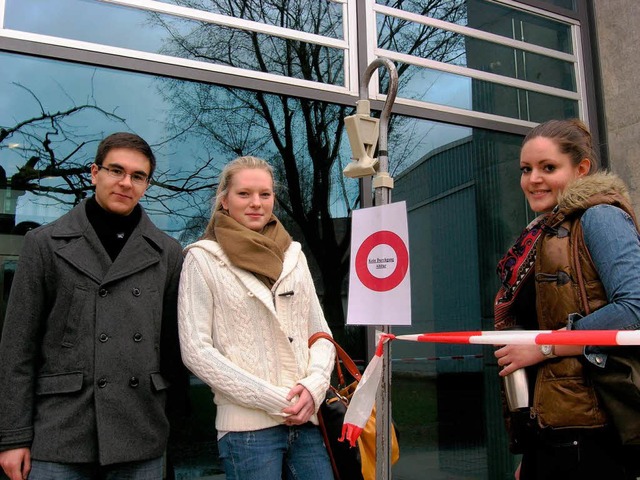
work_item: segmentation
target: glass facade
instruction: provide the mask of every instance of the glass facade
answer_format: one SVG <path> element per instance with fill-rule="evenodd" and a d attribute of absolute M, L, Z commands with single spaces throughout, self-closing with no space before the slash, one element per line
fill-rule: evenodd
<path fill-rule="evenodd" d="M 395 60 L 398 64 L 400 101 L 405 98 L 431 104 L 464 109 L 534 122 L 562 115 L 580 116 L 580 60 L 574 53 L 575 26 L 570 23 L 544 17 L 487 1 L 470 0 L 463 2 L 378 2 L 381 6 L 376 9 L 377 44 L 382 54 Z"/>
<path fill-rule="evenodd" d="M 394 333 L 492 329 L 492 304 L 497 285 L 496 262 L 531 216 L 519 188 L 518 153 L 523 134 L 537 122 L 560 117 L 584 117 L 587 93 L 581 84 L 580 29 L 588 26 L 501 1 L 469 0 L 359 2 L 354 0 L 319 2 L 272 0 L 262 2 L 185 0 L 143 1 L 55 0 L 0 0 L 0 72 L 0 303 L 2 318 L 25 232 L 52 221 L 92 193 L 89 170 L 99 140 L 114 131 L 133 131 L 146 139 L 155 151 L 159 166 L 142 203 L 156 225 L 186 245 L 200 237 L 209 217 L 212 197 L 222 165 L 240 154 L 265 157 L 275 168 L 278 185 L 278 215 L 306 251 L 327 318 L 337 338 L 357 360 L 368 362 L 364 328 L 345 326 L 344 306 L 348 289 L 350 213 L 364 203 L 359 182 L 341 175 L 351 156 L 343 120 L 355 110 L 358 74 L 374 56 L 388 56 L 396 63 L 400 79 L 399 94 L 389 127 L 389 170 L 395 181 L 393 201 L 407 201 L 412 279 L 412 327 L 394 327 Z M 393 348 L 392 414 L 400 432 L 401 459 L 394 467 L 394 478 L 409 480 L 427 478 L 510 479 L 516 459 L 509 454 L 502 419 L 497 368 L 491 347 L 395 342 Z M 191 391 L 192 413 L 166 463 L 178 478 L 221 478 L 213 422 L 215 415 L 209 388 L 193 377 Z M 381 108 L 388 76 L 383 72 L 370 93 L 374 111 Z"/>
<path fill-rule="evenodd" d="M 426 15 L 431 18 L 458 25 L 467 26 L 477 30 L 502 36 L 508 38 L 522 40 L 540 46 L 565 52 L 572 53 L 572 46 L 570 40 L 571 34 L 569 25 L 536 15 L 532 13 L 488 0 L 468 0 L 464 2 L 454 1 L 432 2 L 417 1 L 377 0 L 376 3 L 422 16 Z M 379 30 L 392 30 L 398 26 L 398 20 L 385 18 L 386 25 Z M 574 8 L 567 5 L 574 5 L 572 0 L 565 0 L 549 1 L 565 8 Z M 412 34 L 403 32 L 404 37 Z"/>
<path fill-rule="evenodd" d="M 61 0 L 54 2 L 46 0 L 7 0 L 5 15 L 5 28 L 66 39 L 134 50 L 172 57 L 271 73 L 288 77 L 338 84 L 344 83 L 343 72 L 343 51 L 336 49 L 308 44 L 299 45 L 293 40 L 216 24 L 209 21 L 205 14 L 202 19 L 188 18 L 97 1 L 77 0 Z M 342 34 L 340 16 L 335 14 L 335 6 L 321 7 L 326 4 L 319 1 L 315 8 L 303 8 L 309 12 L 298 15 L 294 11 L 286 12 L 290 17 L 287 27 L 304 31 L 310 28 L 309 23 L 315 21 L 322 24 L 322 35 L 333 36 Z M 307 51 L 318 56 L 317 61 L 324 66 L 321 71 L 311 70 L 305 71 L 304 59 L 298 58 L 298 51 Z M 277 12 L 270 14 L 250 16 L 249 20 L 271 24 L 278 23 Z M 234 11 L 220 9 L 220 14 L 233 16 Z M 200 2 L 174 2 L 191 7 Z M 255 12 L 254 8 L 244 12 Z M 261 55 L 255 55 L 257 49 Z M 303 9 L 299 4 L 297 10 Z"/>

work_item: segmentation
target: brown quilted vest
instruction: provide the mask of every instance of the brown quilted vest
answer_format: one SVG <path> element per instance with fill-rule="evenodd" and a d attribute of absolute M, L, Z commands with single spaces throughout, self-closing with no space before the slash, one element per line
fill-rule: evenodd
<path fill-rule="evenodd" d="M 568 315 L 575 312 L 585 315 L 587 311 L 592 312 L 607 304 L 607 297 L 584 241 L 580 218 L 587 208 L 600 204 L 607 204 L 619 207 L 636 219 L 626 197 L 614 189 L 596 192 L 587 197 L 581 196 L 571 198 L 566 202 L 561 198 L 558 206 L 547 223 L 544 233 L 537 246 L 535 273 L 536 303 L 539 329 L 558 329 L 566 326 Z M 593 387 L 583 368 L 584 357 L 560 357 L 542 362 L 538 369 L 531 417 L 537 417 L 540 427 L 597 427 L 607 423 L 607 416 L 600 406 Z M 583 285 L 576 280 L 581 275 L 584 280 Z"/>

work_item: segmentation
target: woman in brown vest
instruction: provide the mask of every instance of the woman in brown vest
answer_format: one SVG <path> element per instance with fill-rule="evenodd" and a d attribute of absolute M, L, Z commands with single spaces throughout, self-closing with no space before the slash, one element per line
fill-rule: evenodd
<path fill-rule="evenodd" d="M 521 187 L 532 210 L 541 214 L 526 229 L 497 266 L 502 285 L 495 302 L 495 329 L 520 328 L 537 330 L 558 329 L 640 329 L 640 239 L 626 186 L 616 175 L 600 172 L 588 128 L 579 120 L 553 120 L 535 127 L 524 139 L 520 157 Z M 527 426 L 518 425 L 511 417 L 512 451 L 524 454 L 515 476 L 521 480 L 540 479 L 636 479 L 637 459 L 622 460 L 620 441 L 589 380 L 589 368 L 605 368 L 608 351 L 594 346 L 507 345 L 496 350 L 495 355 L 503 377 L 525 367 L 529 381 L 529 405 L 525 412 Z"/>

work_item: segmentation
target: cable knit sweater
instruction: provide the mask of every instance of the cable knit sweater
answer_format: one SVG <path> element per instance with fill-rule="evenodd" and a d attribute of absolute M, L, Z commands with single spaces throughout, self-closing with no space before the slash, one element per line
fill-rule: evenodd
<path fill-rule="evenodd" d="M 291 404 L 286 397 L 292 387 L 300 383 L 311 393 L 317 410 L 325 396 L 334 362 L 335 349 L 327 340 L 319 340 L 309 350 L 308 337 L 319 331 L 330 332 L 320 306 L 306 260 L 299 243 L 293 241 L 285 253 L 282 273 L 271 290 L 251 273 L 234 266 L 216 241 L 202 240 L 187 247 L 181 278 L 178 304 L 180 340 L 183 361 L 192 372 L 212 388 L 217 407 L 216 428 L 220 431 L 249 431 L 271 427 L 283 423 L 282 410 Z M 318 424 L 315 414 L 310 421 Z"/>

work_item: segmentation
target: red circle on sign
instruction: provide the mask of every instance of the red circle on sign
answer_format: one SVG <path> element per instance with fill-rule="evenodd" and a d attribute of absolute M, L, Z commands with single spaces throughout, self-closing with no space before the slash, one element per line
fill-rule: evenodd
<path fill-rule="evenodd" d="M 389 231 L 378 231 L 366 238 L 358 250 L 355 261 L 355 267 L 356 273 L 362 284 L 373 291 L 382 292 L 391 290 L 399 285 L 404 278 L 408 269 L 408 251 L 402 239 L 396 233 Z M 384 278 L 379 278 L 371 274 L 368 268 L 368 257 L 370 252 L 377 246 L 383 244 L 389 245 L 396 252 L 397 262 L 396 267 L 393 273 Z"/>

